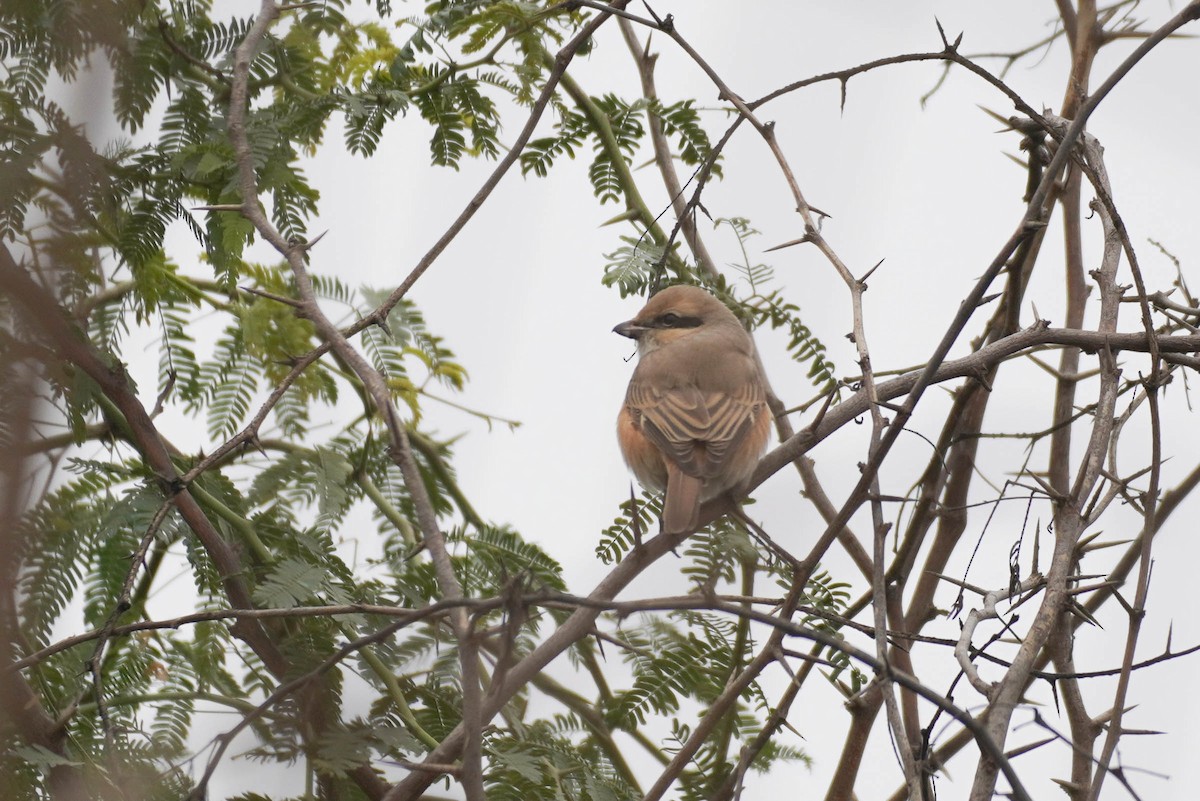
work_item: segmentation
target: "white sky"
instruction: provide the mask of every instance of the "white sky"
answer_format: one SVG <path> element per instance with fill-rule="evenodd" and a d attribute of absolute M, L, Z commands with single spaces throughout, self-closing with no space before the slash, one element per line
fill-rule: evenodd
<path fill-rule="evenodd" d="M 522 179 L 516 168 L 410 294 L 472 375 L 459 402 L 523 422 L 515 433 L 430 404 L 427 415 L 441 436 L 463 434 L 453 460 L 469 497 L 485 519 L 511 524 L 563 562 L 570 588 L 584 594 L 606 571 L 592 551 L 630 485 L 612 434 L 631 364 L 632 344 L 610 331 L 641 306 L 600 285 L 604 257 L 629 229 L 599 225 L 622 210 L 593 199 L 584 161 L 557 164 L 549 179 Z M 956 68 L 923 110 L 918 99 L 936 83 L 942 67 L 932 64 L 894 66 L 851 80 L 844 113 L 835 83 L 802 90 L 764 107 L 809 202 L 831 214 L 823 233 L 857 275 L 884 258 L 866 296 L 867 336 L 877 370 L 923 363 L 965 295 L 1021 218 L 1024 173 L 1003 154 L 1017 152 L 1018 135 L 1002 134 L 976 103 L 1010 115 L 1010 104 L 982 81 Z M 673 13 L 679 30 L 735 91 L 749 100 L 795 80 L 889 55 L 941 49 L 935 16 L 967 54 L 1020 49 L 1049 33 L 1053 2 L 948 2 L 657 2 L 658 14 Z M 411 116 L 388 129 L 378 154 L 368 161 L 344 153 L 336 127 L 306 170 L 323 197 L 312 231 L 330 231 L 313 253 L 313 270 L 337 275 L 350 285 L 395 286 L 447 226 L 494 165 L 465 162 L 461 172 L 428 167 L 428 128 Z M 1094 116 L 1089 129 L 1104 144 L 1116 202 L 1125 218 L 1151 289 L 1168 288 L 1174 269 L 1146 240 L 1159 239 L 1181 259 L 1194 288 L 1200 288 L 1200 248 L 1194 187 L 1200 184 L 1197 43 L 1169 42 L 1140 64 Z M 745 216 L 762 232 L 750 257 L 769 263 L 844 377 L 854 373 L 848 294 L 830 266 L 811 247 L 761 253 L 803 233 L 786 185 L 762 141 L 745 125 L 726 152 L 726 180 L 709 186 L 704 203 L 714 217 Z M 1171 776 L 1170 782 L 1133 774 L 1144 798 L 1191 799 L 1200 780 L 1194 745 L 1200 734 L 1200 702 L 1187 690 L 1198 664 L 1194 657 L 1141 672 L 1134 677 L 1128 727 L 1165 730 L 1164 736 L 1122 740 L 1125 764 Z M 1200 508 L 1195 500 L 1177 512 L 1156 543 L 1154 581 L 1139 656 L 1157 654 L 1172 623 L 1177 649 L 1200 642 L 1200 626 L 1184 614 L 1197 556 L 1191 521 Z M 746 797 L 820 797 L 837 762 L 846 717 L 828 683 L 812 679 L 789 719 L 815 763 L 752 781 Z M 802 554 L 823 529 L 788 469 L 759 489 L 753 512 L 779 542 Z M 1051 380 L 1039 370 L 1005 369 L 985 425 L 992 431 L 1030 431 L 1047 426 Z M 571 68 L 591 94 L 638 92 L 636 72 L 615 25 L 607 25 L 591 55 Z M 1013 68 L 1006 79 L 1032 106 L 1058 110 L 1070 56 L 1061 42 Z M 849 426 L 811 453 L 836 504 L 848 493 L 865 452 L 866 426 Z M 1191 468 L 1200 450 L 1200 437 L 1179 380 L 1167 391 L 1166 487 Z M 715 108 L 716 91 L 694 64 L 660 35 L 657 81 L 664 102 L 691 97 Z M 1033 322 L 1032 305 L 1055 325 L 1063 322 L 1060 218 L 1057 213 L 1021 321 Z M 1006 554 L 1019 531 L 1024 503 L 1001 507 L 972 569 L 971 581 L 997 587 L 1005 583 Z M 1119 666 L 1125 621 L 1115 606 L 1097 628 L 1080 633 L 1078 663 L 1084 670 Z M 805 372 L 788 361 L 780 337 L 758 337 L 774 388 L 790 407 L 812 396 Z M 877 729 L 858 787 L 860 799 L 886 797 L 901 779 L 883 730 Z M 916 436 L 901 438 L 883 473 L 883 493 L 904 495 L 926 463 L 929 446 Z M 1000 484 L 1022 459 L 1021 445 L 989 440 L 978 460 L 988 479 Z M 684 589 L 676 558 L 667 557 L 623 596 L 645 597 Z M 911 427 L 932 440 L 948 403 L 945 391 L 931 389 Z M 1123 440 L 1122 464 L 1133 470 L 1149 459 L 1144 425 Z M 957 760 L 941 797 L 965 797 L 975 761 Z M 738 259 L 737 243 L 724 229 L 705 236 L 719 264 Z M 1097 86 L 1134 45 L 1123 41 L 1103 50 L 1094 72 Z M 258 779 L 246 763 L 212 788 L 217 798 Z M 653 210 L 667 204 L 652 167 L 637 173 Z M 192 423 L 171 434 L 181 448 L 211 447 Z M 1154 1 L 1136 9 L 1154 27 L 1177 9 Z M 1112 685 L 1089 683 L 1089 712 L 1102 713 Z M 1132 537 L 1136 518 L 1116 510 L 1110 539 Z M 1061 791 L 1031 770 L 1027 784 L 1034 797 L 1056 797 Z M 858 575 L 836 549 L 826 562 L 840 576 Z M 1036 697 L 1053 724 L 1067 730 L 1042 687 Z M 1087 253 L 1099 252 L 1099 222 L 1086 223 Z M 932 674 L 944 675 L 948 654 L 926 651 Z M 1064 746 L 1054 746 L 1052 776 L 1066 775 Z M 961 356 L 983 321 L 980 315 L 951 353 Z M 958 624 L 941 620 L 925 633 L 955 637 Z M 966 537 L 978 537 L 987 509 L 974 512 Z M 977 707 L 980 699 L 964 687 L 955 695 L 960 706 Z M 1010 745 L 1036 739 L 1043 733 L 1026 728 L 1010 737 Z M 511 141 L 525 118 L 513 114 L 501 139 Z M 1124 308 L 1122 330 L 1139 330 L 1133 306 Z M 727 119 L 714 112 L 706 123 L 715 140 Z M 1146 370 L 1145 360 L 1127 356 L 1126 375 Z M 949 565 L 950 574 L 963 574 L 965 549 Z M 199 251 L 180 234 L 176 254 Z M 1081 387 L 1081 403 L 1095 396 L 1093 381 Z M 1105 797 L 1124 794 L 1110 779 Z M 981 481 L 975 499 L 992 496 Z"/>

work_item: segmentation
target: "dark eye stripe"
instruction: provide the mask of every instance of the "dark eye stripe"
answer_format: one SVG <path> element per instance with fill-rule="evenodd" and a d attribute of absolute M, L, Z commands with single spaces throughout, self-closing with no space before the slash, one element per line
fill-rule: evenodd
<path fill-rule="evenodd" d="M 665 328 L 692 328 L 701 326 L 701 319 L 697 317 L 685 316 L 681 316 L 673 312 L 669 312 L 657 318 L 654 322 L 654 327 Z"/>

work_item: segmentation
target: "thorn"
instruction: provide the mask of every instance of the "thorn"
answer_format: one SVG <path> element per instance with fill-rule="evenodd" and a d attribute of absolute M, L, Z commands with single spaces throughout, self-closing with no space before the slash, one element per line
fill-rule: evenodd
<path fill-rule="evenodd" d="M 329 230 L 327 229 L 312 239 L 306 242 L 300 242 L 296 245 L 303 250 L 306 251 L 312 248 L 326 236 Z"/>
<path fill-rule="evenodd" d="M 864 274 L 857 282 L 865 287 L 865 283 L 870 276 L 884 263 L 885 259 L 880 259 L 877 263 Z"/>
<path fill-rule="evenodd" d="M 261 443 L 259 438 L 256 433 L 249 439 L 247 444 L 253 445 L 264 458 L 270 458 Z"/>
<path fill-rule="evenodd" d="M 376 326 L 380 328 L 390 339 L 394 339 L 393 333 L 387 321 L 386 317 L 381 316 L 374 321 Z"/>
<path fill-rule="evenodd" d="M 1013 130 L 1013 126 L 1010 118 L 1004 116 L 980 104 L 976 104 L 976 107 L 1006 127 L 1000 131 L 996 131 L 999 133 Z"/>
<path fill-rule="evenodd" d="M 993 392 L 993 386 L 987 377 L 987 369 L 981 367 L 974 377 L 985 390 L 989 393 Z"/>
<path fill-rule="evenodd" d="M 805 235 L 804 237 L 765 249 L 764 252 L 771 252 L 780 250 L 797 245 L 806 243 L 811 241 L 809 236 Z"/>
<path fill-rule="evenodd" d="M 982 297 L 975 307 L 979 308 L 988 304 L 994 300 L 1002 296 L 1003 292 L 998 292 Z"/>
<path fill-rule="evenodd" d="M 935 15 L 935 23 L 940 37 L 942 41 L 944 46 L 949 50 L 949 43 L 945 34 L 944 29 L 939 19 Z"/>
<path fill-rule="evenodd" d="M 1075 596 L 1086 594 L 1098 590 L 1113 587 L 1118 587 L 1122 585 L 1122 581 L 1112 580 L 1074 588 L 1068 591 L 1068 594 Z"/>
<path fill-rule="evenodd" d="M 1107 574 L 1077 574 L 1068 576 L 1065 580 L 1069 582 L 1072 582 L 1088 580 L 1100 578 L 1104 578 Z"/>
<path fill-rule="evenodd" d="M 1092 551 L 1100 550 L 1112 547 L 1128 544 L 1134 541 L 1133 539 L 1126 539 L 1124 540 L 1110 541 L 1093 545 L 1089 544 L 1085 546 L 1081 545 L 1080 550 L 1081 553 L 1088 553 Z"/>
<path fill-rule="evenodd" d="M 1005 757 L 1011 759 L 1033 751 L 1046 745 L 1056 742 L 1059 738 L 1052 736 L 1006 751 Z"/>
<path fill-rule="evenodd" d="M 663 24 L 663 19 L 658 16 L 656 12 L 652 9 L 648 3 L 643 0 L 643 5 L 648 13 L 659 27 L 662 28 Z"/>
<path fill-rule="evenodd" d="M 988 591 L 982 588 L 958 579 L 954 577 L 939 573 L 933 571 L 932 575 L 947 582 L 971 591 L 981 596 L 986 595 Z"/>
<path fill-rule="evenodd" d="M 1027 161 L 1016 156 L 1012 154 L 1006 152 L 1004 155 L 1024 170 L 1028 170 L 1028 165 Z"/>
<path fill-rule="evenodd" d="M 629 209 L 600 224 L 600 227 L 604 227 L 622 222 L 633 220 L 638 218 L 638 212 L 633 209 Z"/>
<path fill-rule="evenodd" d="M 1081 794 L 1085 788 L 1078 783 L 1064 779 L 1052 778 L 1051 780 L 1066 792 L 1068 796 L 1075 797 Z"/>
<path fill-rule="evenodd" d="M 1064 500 L 1063 496 L 1051 487 L 1047 480 L 1038 474 L 1031 472 L 1028 474 L 1052 500 Z"/>
<path fill-rule="evenodd" d="M 1127 601 L 1119 591 L 1114 589 L 1113 595 L 1121 605 L 1127 614 L 1132 616 L 1134 612 L 1132 605 Z"/>
<path fill-rule="evenodd" d="M 785 719 L 781 721 L 781 725 L 785 727 L 794 734 L 801 739 L 805 739 L 803 734 L 799 731 L 789 722 Z"/>
<path fill-rule="evenodd" d="M 219 211 L 242 212 L 244 207 L 240 204 L 217 204 L 213 205 L 205 205 L 190 207 L 194 211 Z"/>
<path fill-rule="evenodd" d="M 303 307 L 303 304 L 297 300 L 248 286 L 239 286 L 239 289 L 246 293 L 268 299 L 298 309 Z"/>

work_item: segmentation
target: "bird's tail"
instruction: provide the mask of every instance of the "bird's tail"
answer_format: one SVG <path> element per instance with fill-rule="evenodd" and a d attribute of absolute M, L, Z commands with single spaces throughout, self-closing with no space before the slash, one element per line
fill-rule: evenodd
<path fill-rule="evenodd" d="M 676 534 L 694 531 L 697 525 L 701 494 L 703 487 L 703 480 L 685 473 L 673 465 L 668 465 L 668 480 L 662 521 L 664 532 L 668 534 Z"/>

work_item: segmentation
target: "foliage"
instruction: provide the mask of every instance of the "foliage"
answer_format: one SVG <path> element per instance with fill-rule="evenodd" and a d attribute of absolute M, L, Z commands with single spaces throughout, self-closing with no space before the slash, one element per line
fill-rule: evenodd
<path fill-rule="evenodd" d="M 364 765 L 419 759 L 462 720 L 459 647 L 442 614 L 407 620 L 375 607 L 419 610 L 446 599 L 436 569 L 421 548 L 416 500 L 396 468 L 385 427 L 353 370 L 333 357 L 314 358 L 318 330 L 294 302 L 300 288 L 287 264 L 253 262 L 246 250 L 260 235 L 242 213 L 236 149 L 227 129 L 236 50 L 255 25 L 252 16 L 219 17 L 207 0 L 95 3 L 17 0 L 0 11 L 0 51 L 8 75 L 0 91 L 0 236 L 18 255 L 54 269 L 47 287 L 84 344 L 131 393 L 203 430 L 214 457 L 160 442 L 184 484 L 157 470 L 114 391 L 69 359 L 45 359 L 39 373 L 60 429 L 36 443 L 46 487 L 17 523 L 17 659 L 50 645 L 76 615 L 91 630 L 153 620 L 156 592 L 184 565 L 196 613 L 233 607 L 230 583 L 244 582 L 249 603 L 282 613 L 267 620 L 210 619 L 84 642 L 32 661 L 22 672 L 48 714 L 64 722 L 53 748 L 3 728 L 5 797 L 45 797 L 62 771 L 76 771 L 105 792 L 174 799 L 199 791 L 204 759 L 223 757 L 197 740 L 201 717 L 219 709 L 243 716 L 254 742 L 245 756 L 265 762 L 298 763 L 327 796 L 357 797 Z M 467 160 L 502 156 L 501 117 L 530 105 L 554 63 L 549 53 L 575 34 L 588 14 L 560 3 L 438 1 L 404 17 L 380 0 L 373 13 L 333 0 L 293 6 L 264 36 L 249 65 L 248 145 L 262 209 L 286 242 L 303 246 L 322 199 L 302 164 L 331 146 L 370 159 L 395 125 L 421 127 L 434 165 L 457 169 Z M 517 695 L 485 737 L 488 797 L 622 799 L 640 795 L 611 731 L 684 733 L 754 647 L 745 622 L 690 612 L 648 618 L 632 629 L 613 618 L 603 624 L 630 647 L 631 685 L 586 696 L 545 691 L 563 704 L 556 713 L 528 713 L 530 688 Z M 387 299 L 392 288 L 353 287 L 319 271 L 311 278 L 321 307 L 340 320 L 372 320 L 351 337 L 401 406 L 422 481 L 450 543 L 452 569 L 468 598 L 505 600 L 473 615 L 490 666 L 527 655 L 571 613 L 565 604 L 521 604 L 520 594 L 553 599 L 569 590 L 553 553 L 474 513 L 457 483 L 454 445 L 424 427 L 431 390 L 459 393 L 468 372 L 411 298 Z M 722 172 L 700 109 L 692 99 L 625 98 L 609 93 L 569 105 L 566 95 L 555 96 L 553 134 L 530 141 L 519 156 L 522 172 L 545 177 L 563 160 L 587 156 L 590 188 L 600 204 L 627 202 L 630 167 L 644 155 L 651 120 L 660 125 L 683 166 Z M 833 379 L 823 348 L 763 267 L 741 267 L 740 287 L 711 283 L 751 325 L 786 329 L 792 353 L 820 386 Z M 741 569 L 779 571 L 745 530 L 724 522 L 700 533 L 682 548 L 683 573 L 701 593 L 739 580 Z M 684 778 L 686 797 L 699 797 L 733 752 L 763 730 L 767 704 L 757 683 L 738 699 L 727 736 L 709 743 Z M 645 294 L 668 259 L 664 238 L 636 227 L 618 235 L 602 280 L 625 294 Z M 121 138 L 98 143 L 63 109 L 55 87 L 101 67 L 113 73 L 112 115 Z M 625 500 L 595 549 L 604 564 L 616 564 L 657 531 L 659 497 Z M 231 573 L 176 504 L 156 523 L 157 512 L 185 491 L 241 564 Z M 38 336 L 6 298 L 1 300 L 4 368 Z M 158 380 L 137 394 L 122 365 L 147 341 L 158 351 Z M 581 641 L 570 652 L 581 676 L 597 665 L 594 647 Z M 358 715 L 342 704 L 350 687 L 370 689 L 369 708 Z M 760 752 L 757 767 L 804 754 L 778 743 Z M 347 542 L 379 543 L 380 555 L 356 560 Z M 168 252 L 171 231 L 186 231 L 195 247 Z M 682 256 L 669 254 L 677 279 L 696 280 Z M 830 592 L 812 604 L 836 613 L 846 598 Z M 298 614 L 325 605 L 344 607 L 336 614 Z M 268 698 L 302 676 L 303 689 Z M 735 222 L 739 242 L 751 233 L 747 222 Z"/>
<path fill-rule="evenodd" d="M 1133 672 L 1192 652 L 1185 648 L 1135 665 L 1159 528 L 1200 484 L 1200 470 L 1179 470 L 1168 426 L 1192 411 L 1188 390 L 1200 309 L 1176 257 L 1170 292 L 1135 257 L 1145 214 L 1119 214 L 1098 141 L 1082 130 L 1100 103 L 1140 93 L 1107 91 L 1156 46 L 1187 42 L 1200 0 L 1152 33 L 1128 0 L 1100 9 L 1066 2 L 1041 42 L 1014 53 L 966 57 L 939 24 L 940 50 L 894 55 L 778 85 L 744 104 L 669 13 L 547 0 L 262 3 L 257 13 L 207 0 L 9 0 L 0 6 L 0 702 L 0 792 L 7 798 L 204 799 L 248 761 L 303 785 L 301 799 L 417 797 L 435 780 L 459 780 L 466 798 L 615 800 L 672 793 L 685 800 L 741 798 L 754 773 L 809 760 L 801 745 L 814 727 L 797 695 L 815 676 L 850 712 L 828 797 L 853 797 L 871 733 L 889 735 L 907 784 L 934 798 L 934 770 L 968 745 L 979 756 L 972 795 L 1031 798 L 1006 756 L 1048 746 L 1070 763 L 1070 793 L 1096 798 L 1109 775 L 1134 794 L 1119 738 L 1141 730 L 1125 719 Z M 704 287 L 730 309 L 764 349 L 791 358 L 767 404 L 786 443 L 761 462 L 754 481 L 791 463 L 808 505 L 775 540 L 727 495 L 706 500 L 701 531 L 661 532 L 661 495 L 613 496 L 613 521 L 594 542 L 603 577 L 586 598 L 568 584 L 581 519 L 538 481 L 552 457 L 520 489 L 561 515 L 562 529 L 531 536 L 476 505 L 459 479 L 463 448 L 432 426 L 431 401 L 467 419 L 517 426 L 464 403 L 468 369 L 410 292 L 515 165 L 535 189 L 577 158 L 581 195 L 609 213 L 596 279 L 624 299 L 677 282 Z M 1016 229 L 959 300 L 933 350 L 899 370 L 866 347 L 866 311 L 924 309 L 935 291 L 876 296 L 838 254 L 830 217 L 803 200 L 822 128 L 809 119 L 777 127 L 772 113 L 810 86 L 862 84 L 859 74 L 938 62 L 1016 107 L 1025 191 Z M 366 160 L 395 147 L 399 136 L 447 180 L 470 167 L 490 175 L 402 284 L 380 269 L 373 287 L 347 281 L 318 232 L 331 211 L 311 168 L 336 150 Z M 847 286 L 857 379 L 841 379 L 807 309 L 764 259 L 750 219 L 713 216 L 739 131 L 777 165 L 808 244 Z M 1072 56 L 1062 119 L 1023 100 L 1003 77 L 1016 62 L 1049 54 L 1065 40 Z M 910 181 L 886 228 L 931 197 L 951 216 L 995 188 L 933 170 Z M 1115 599 L 1128 618 L 1109 638 L 1125 655 L 1118 670 L 1088 671 L 1076 659 L 1077 627 Z M 703 74 L 716 105 L 656 96 L 652 41 Z M 617 27 L 643 85 L 632 95 L 579 62 L 617 41 Z M 830 501 L 809 453 L 859 424 L 837 447 L 849 493 Z M 1066 329 L 1021 325 L 1024 309 L 1061 305 L 1043 274 L 1067 276 Z M 1013 713 L 1040 704 L 1033 719 L 1054 736 L 1017 745 Z M 993 412 L 1034 409 L 1041 392 L 1043 423 L 1006 432 Z M 840 181 L 871 175 L 873 149 L 840 157 Z M 1020 549 L 1036 502 L 1054 546 Z M 1060 265 L 1042 251 L 1057 215 L 1068 243 Z M 963 281 L 973 270 L 936 267 L 903 281 Z M 1095 73 L 1109 44 L 1130 54 L 1107 80 Z M 1010 484 L 1030 491 L 1019 527 L 1004 499 Z M 818 562 L 840 547 L 861 578 Z M 705 321 L 664 312 L 654 324 L 689 330 Z M 238 797 L 260 801 L 293 791 L 263 783 Z M 1131 541 L 1099 542 L 1100 529 L 1136 531 Z M 821 404 L 793 437 L 791 414 Z M 960 593 L 948 615 L 937 605 L 952 584 Z M 1104 229 L 1104 248 L 1091 248 L 1086 225 Z M 1065 735 L 1042 721 L 1051 699 Z M 1019 379 L 1032 358 L 1044 385 Z M 805 169 L 788 164 L 800 134 Z M 590 477 L 576 457 L 570 477 Z"/>

